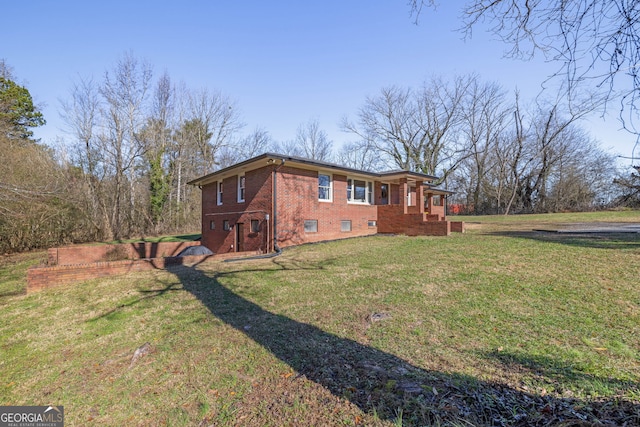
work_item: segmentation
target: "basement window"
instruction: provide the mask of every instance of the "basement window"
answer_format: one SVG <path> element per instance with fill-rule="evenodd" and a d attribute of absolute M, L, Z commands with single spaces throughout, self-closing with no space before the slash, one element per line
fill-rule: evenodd
<path fill-rule="evenodd" d="M 308 233 L 313 233 L 318 232 L 318 221 L 316 220 L 305 220 L 304 223 L 304 231 Z"/>
<path fill-rule="evenodd" d="M 369 220 L 368 223 L 368 227 L 376 227 L 377 225 L 377 221 L 373 220 Z"/>
<path fill-rule="evenodd" d="M 342 220 L 341 223 L 341 231 L 344 232 L 350 232 L 352 229 L 351 224 L 351 220 Z"/>

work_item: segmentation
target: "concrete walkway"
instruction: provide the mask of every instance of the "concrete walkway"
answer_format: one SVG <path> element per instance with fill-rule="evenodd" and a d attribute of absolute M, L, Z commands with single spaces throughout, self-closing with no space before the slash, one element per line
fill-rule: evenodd
<path fill-rule="evenodd" d="M 640 233 L 640 223 L 623 223 L 595 222 L 593 223 L 576 223 L 563 225 L 559 225 L 557 228 L 543 229 L 537 229 L 533 231 L 538 231 L 562 233 L 574 234 L 597 233 Z"/>

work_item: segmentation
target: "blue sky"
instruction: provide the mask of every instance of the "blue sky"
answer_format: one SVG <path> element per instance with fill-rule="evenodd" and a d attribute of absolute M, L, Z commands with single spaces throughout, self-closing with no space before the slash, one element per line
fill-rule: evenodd
<path fill-rule="evenodd" d="M 189 88 L 218 90 L 237 102 L 247 132 L 258 126 L 268 130 L 276 141 L 292 140 L 300 124 L 316 118 L 337 147 L 353 138 L 339 130 L 339 122 L 343 116 L 354 118 L 368 96 L 375 96 L 383 87 L 391 85 L 417 87 L 432 76 L 449 76 L 476 73 L 485 81 L 496 81 L 509 91 L 519 89 L 524 100 L 534 99 L 541 83 L 556 67 L 540 58 L 527 62 L 502 58 L 507 46 L 477 28 L 471 40 L 463 41 L 461 33 L 454 31 L 460 26 L 459 13 L 463 2 L 442 2 L 437 11 L 424 10 L 419 25 L 414 25 L 405 0 L 243 1 L 220 0 L 202 1 L 65 1 L 34 0 L 30 2 L 7 1 L 2 6 L 3 24 L 0 28 L 0 57 L 13 67 L 19 83 L 26 85 L 43 112 L 48 124 L 34 133 L 45 142 L 53 142 L 57 136 L 65 136 L 59 114 L 61 99 L 69 98 L 71 83 L 80 76 L 99 79 L 127 51 L 153 65 L 156 77 L 166 70 L 175 83 L 182 82 Z M 603 146 L 618 154 L 630 155 L 636 138 L 620 129 L 614 113 L 606 122 L 595 115 L 584 125 Z"/>

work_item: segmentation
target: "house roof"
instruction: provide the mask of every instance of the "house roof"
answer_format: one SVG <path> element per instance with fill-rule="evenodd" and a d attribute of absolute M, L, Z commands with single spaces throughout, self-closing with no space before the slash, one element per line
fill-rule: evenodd
<path fill-rule="evenodd" d="M 432 181 L 438 178 L 431 175 L 408 171 L 400 170 L 395 170 L 383 172 L 372 172 L 355 169 L 332 163 L 315 160 L 301 157 L 271 153 L 265 153 L 260 155 L 228 167 L 200 177 L 188 182 L 189 185 L 195 185 L 202 186 L 242 171 L 257 169 L 267 164 L 273 164 L 276 162 L 282 162 L 291 164 L 299 167 L 325 170 L 329 169 L 356 175 L 366 176 L 383 180 L 393 180 L 403 178 L 419 181 Z"/>

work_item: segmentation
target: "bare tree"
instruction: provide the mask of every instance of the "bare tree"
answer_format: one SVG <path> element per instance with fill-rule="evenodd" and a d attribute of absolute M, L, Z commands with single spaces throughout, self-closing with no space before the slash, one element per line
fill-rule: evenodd
<path fill-rule="evenodd" d="M 86 204 L 83 208 L 86 217 L 91 223 L 96 231 L 96 237 L 100 239 L 108 239 L 113 238 L 110 210 L 110 196 L 111 192 L 108 185 L 110 173 L 98 135 L 102 121 L 101 117 L 102 103 L 98 85 L 91 79 L 80 78 L 72 87 L 70 93 L 70 99 L 61 101 L 61 117 L 67 125 L 69 133 L 75 142 L 75 164 L 79 166 L 83 173 L 81 177 L 84 182 L 83 188 L 87 190 Z"/>
<path fill-rule="evenodd" d="M 511 189 L 508 201 L 504 210 L 504 216 L 509 214 L 521 186 L 521 177 L 528 168 L 530 163 L 534 160 L 535 156 L 528 154 L 528 131 L 525 129 L 524 118 L 521 110 L 518 93 L 516 93 L 516 99 L 513 124 L 515 129 L 510 138 L 506 139 L 506 144 L 497 147 L 497 155 L 502 163 L 506 163 L 509 174 L 504 177 L 510 181 L 505 184 Z"/>
<path fill-rule="evenodd" d="M 635 170 L 629 175 L 621 176 L 617 176 L 613 183 L 621 189 L 621 193 L 614 203 L 617 206 L 623 206 L 635 208 L 640 207 L 640 166 L 635 166 L 631 169 Z"/>
<path fill-rule="evenodd" d="M 133 231 L 136 206 L 135 188 L 136 178 L 136 166 L 141 162 L 147 148 L 138 138 L 147 114 L 145 110 L 148 93 L 151 84 L 152 72 L 150 65 L 143 63 L 128 53 L 118 60 L 112 72 L 107 71 L 100 89 L 105 104 L 104 118 L 104 130 L 99 137 L 105 154 L 105 159 L 113 170 L 114 196 L 112 215 L 112 231 L 115 238 L 120 238 L 123 234 L 128 235 Z"/>
<path fill-rule="evenodd" d="M 609 102 L 616 100 L 621 102 L 620 117 L 627 129 L 638 134 L 634 121 L 637 117 L 640 85 L 640 0 L 558 0 L 542 1 L 520 0 L 468 0 L 463 10 L 463 29 L 468 37 L 479 24 L 488 24 L 491 32 L 499 36 L 510 47 L 509 56 L 528 59 L 537 53 L 542 53 L 547 60 L 559 63 L 559 68 L 553 77 L 562 77 L 568 99 L 573 99 L 584 86 L 602 88 L 606 93 L 603 104 L 605 109 Z M 435 0 L 411 0 L 409 4 L 416 22 L 424 7 L 435 7 Z M 627 80 L 619 81 L 625 75 Z"/>
<path fill-rule="evenodd" d="M 14 81 L 16 80 L 13 67 L 9 64 L 8 64 L 4 58 L 0 58 L 0 77 L 5 78 L 5 79 Z"/>
<path fill-rule="evenodd" d="M 569 208 L 570 203 L 565 204 L 558 197 L 569 194 L 563 189 L 570 180 L 576 189 L 580 186 L 591 189 L 591 193 L 583 192 L 580 203 L 574 203 L 574 207 L 591 205 L 598 190 L 607 179 L 612 180 L 610 175 L 577 172 L 581 165 L 593 164 L 594 161 L 605 161 L 602 168 L 613 170 L 613 159 L 605 155 L 578 125 L 580 119 L 591 110 L 587 107 L 594 104 L 586 104 L 581 111 L 572 113 L 557 102 L 542 105 L 538 104 L 526 113 L 521 109 L 517 93 L 513 118 L 513 131 L 507 131 L 498 141 L 492 153 L 496 162 L 493 184 L 493 193 L 498 195 L 496 209 L 506 214 L 513 212 L 525 213 L 554 211 L 560 209 Z M 579 199 L 567 197 L 567 201 Z"/>
<path fill-rule="evenodd" d="M 547 199 L 547 210 L 554 212 L 565 211 L 583 211 L 605 207 L 615 198 L 617 191 L 612 184 L 617 173 L 614 156 L 602 150 L 594 140 L 583 130 L 574 126 L 567 134 L 568 141 L 565 143 L 567 150 L 551 173 L 550 180 L 551 187 L 548 192 Z"/>
<path fill-rule="evenodd" d="M 490 191 L 490 186 L 487 182 L 487 176 L 497 164 L 497 158 L 493 155 L 495 147 L 499 143 L 507 125 L 512 106 L 506 103 L 505 94 L 502 88 L 496 83 L 481 83 L 476 79 L 469 85 L 469 93 L 464 106 L 461 123 L 461 136 L 468 141 L 469 156 L 465 159 L 461 166 L 463 176 L 467 186 L 467 196 L 466 205 L 473 208 L 473 212 L 480 212 L 489 213 L 489 200 L 486 193 Z M 482 203 L 487 207 L 481 207 Z"/>
<path fill-rule="evenodd" d="M 191 179 L 214 170 L 224 161 L 223 151 L 236 146 L 236 134 L 242 127 L 236 105 L 220 92 L 203 89 L 196 91 L 189 90 L 184 84 L 174 85 L 166 71 L 153 81 L 151 66 L 126 53 L 97 83 L 90 79 L 81 79 L 72 87 L 70 99 L 62 102 L 62 115 L 72 136 L 75 149 L 75 163 L 81 171 L 77 176 L 84 181 L 80 187 L 87 193 L 83 209 L 97 231 L 98 238 L 108 240 L 146 232 L 191 231 L 198 227 L 200 209 L 199 192 L 185 184 Z M 267 133 L 257 132 L 257 140 Z"/>
<path fill-rule="evenodd" d="M 202 173 L 208 173 L 214 171 L 218 165 L 217 155 L 222 148 L 232 143 L 234 134 L 243 128 L 244 124 L 240 120 L 237 108 L 233 101 L 219 92 L 202 89 L 198 91 L 188 92 L 188 122 L 192 123 L 189 129 L 189 137 L 198 148 L 204 163 Z"/>
<path fill-rule="evenodd" d="M 592 111 L 597 104 L 588 99 L 581 104 L 579 108 L 571 109 L 564 106 L 558 101 L 547 105 L 539 105 L 532 124 L 533 138 L 531 138 L 535 143 L 534 149 L 537 159 L 534 170 L 526 177 L 522 193 L 525 211 L 534 210 L 532 197 L 536 200 L 535 210 L 542 212 L 548 211 L 547 200 L 550 174 L 556 164 L 569 154 L 576 151 L 579 147 L 575 141 L 588 142 L 583 138 L 577 138 L 572 134 L 576 131 L 575 126 L 579 120 Z"/>
<path fill-rule="evenodd" d="M 275 153 L 291 156 L 303 157 L 304 153 L 301 146 L 297 142 L 296 140 L 288 140 L 284 141 L 274 141 L 272 146 Z"/>
<path fill-rule="evenodd" d="M 385 168 L 385 166 L 373 144 L 368 141 L 358 141 L 356 142 L 351 142 L 344 145 L 338 155 L 338 163 L 345 166 L 355 169 L 369 171 L 378 171 Z"/>
<path fill-rule="evenodd" d="M 297 130 L 295 143 L 296 143 L 302 156 L 311 159 L 321 161 L 330 161 L 332 156 L 332 150 L 333 142 L 329 140 L 325 131 L 321 130 L 317 119 L 311 119 L 305 124 L 300 125 Z"/>
<path fill-rule="evenodd" d="M 468 77 L 456 77 L 451 84 L 436 77 L 426 83 L 420 90 L 404 89 L 397 87 L 384 88 L 379 96 L 367 99 L 364 106 L 359 111 L 357 124 L 344 119 L 342 123 L 343 130 L 359 136 L 361 140 L 370 142 L 381 156 L 401 169 L 440 175 L 442 180 L 455 170 L 468 153 L 463 141 L 458 136 L 464 101 L 468 93 L 469 85 L 476 79 L 475 75 Z"/>
<path fill-rule="evenodd" d="M 273 146 L 273 142 L 269 133 L 263 128 L 257 127 L 248 135 L 222 149 L 219 156 L 219 167 L 224 168 L 266 152 L 272 151 Z"/>

